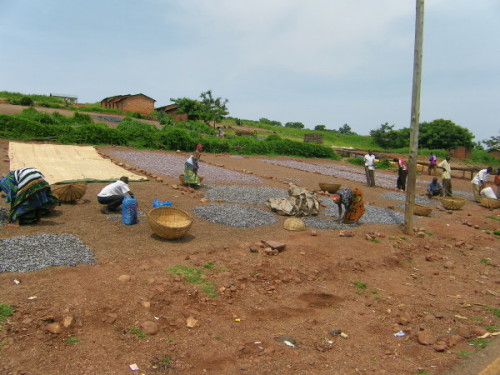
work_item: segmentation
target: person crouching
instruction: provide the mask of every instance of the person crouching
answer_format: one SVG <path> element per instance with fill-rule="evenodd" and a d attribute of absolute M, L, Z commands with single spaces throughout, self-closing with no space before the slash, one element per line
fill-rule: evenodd
<path fill-rule="evenodd" d="M 97 196 L 97 199 L 99 203 L 106 206 L 101 209 L 101 212 L 107 214 L 111 212 L 116 212 L 120 206 L 126 194 L 133 196 L 128 185 L 129 180 L 127 176 L 122 176 L 119 180 L 106 186 L 101 190 Z"/>

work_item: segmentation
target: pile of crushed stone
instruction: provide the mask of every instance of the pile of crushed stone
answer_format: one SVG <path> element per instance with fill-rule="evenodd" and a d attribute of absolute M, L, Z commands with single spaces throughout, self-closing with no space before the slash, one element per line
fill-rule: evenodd
<path fill-rule="evenodd" d="M 89 246 L 86 245 L 76 237 L 70 234 L 42 234 L 34 236 L 24 236 L 16 237 L 0 240 L 0 272 L 29 272 L 53 266 L 74 266 L 80 264 L 89 264 L 95 262 L 94 254 Z"/>

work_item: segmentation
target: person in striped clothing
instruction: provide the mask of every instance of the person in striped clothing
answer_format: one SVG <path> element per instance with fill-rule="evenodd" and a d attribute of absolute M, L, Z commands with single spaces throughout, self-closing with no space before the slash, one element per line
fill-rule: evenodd
<path fill-rule="evenodd" d="M 5 197 L 6 203 L 10 203 L 9 220 L 9 226 L 14 227 L 25 224 L 33 224 L 38 222 L 42 216 L 51 211 L 56 205 L 60 204 L 58 200 L 52 193 L 49 185 L 40 171 L 34 168 L 23 168 L 9 172 L 5 177 L 0 179 L 0 189 Z"/>

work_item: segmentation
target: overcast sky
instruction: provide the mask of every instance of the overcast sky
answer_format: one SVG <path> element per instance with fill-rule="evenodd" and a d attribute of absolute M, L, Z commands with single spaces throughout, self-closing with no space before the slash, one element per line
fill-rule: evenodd
<path fill-rule="evenodd" d="M 170 98 L 198 98 L 201 93 L 210 89 L 216 97 L 227 98 L 230 116 L 253 120 L 263 117 L 284 123 L 299 121 L 312 130 L 318 124 L 334 130 L 348 123 L 354 132 L 366 135 L 386 122 L 398 129 L 410 126 L 416 0 L 140 0 L 91 0 L 79 1 L 57 0 L 0 0 L 0 90 L 34 94 L 68 94 L 77 96 L 80 103 L 98 102 L 108 96 L 142 93 L 156 100 L 156 106 L 171 104 Z M 500 135 L 500 0 L 427 0 L 425 4 L 423 62 L 420 122 L 444 118 L 469 129 L 479 141 Z"/>

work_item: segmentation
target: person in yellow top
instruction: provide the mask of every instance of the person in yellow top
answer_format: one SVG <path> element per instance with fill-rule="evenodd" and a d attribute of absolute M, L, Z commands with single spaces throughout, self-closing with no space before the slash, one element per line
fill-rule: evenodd
<path fill-rule="evenodd" d="M 443 192 L 443 196 L 451 197 L 452 195 L 451 173 L 451 166 L 449 162 L 451 158 L 449 157 L 451 156 L 446 156 L 445 160 L 444 160 L 438 164 L 438 167 L 442 169 L 443 171 L 441 176 L 442 178 Z"/>

